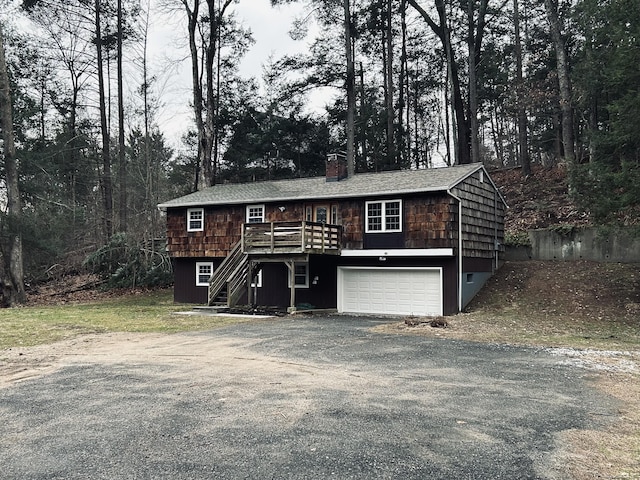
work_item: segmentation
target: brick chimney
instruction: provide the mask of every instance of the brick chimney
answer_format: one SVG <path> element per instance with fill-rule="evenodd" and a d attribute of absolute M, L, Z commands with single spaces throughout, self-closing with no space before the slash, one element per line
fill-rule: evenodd
<path fill-rule="evenodd" d="M 345 154 L 331 153 L 327 155 L 326 166 L 326 182 L 335 182 L 347 178 L 348 174 L 347 167 L 346 158 Z"/>

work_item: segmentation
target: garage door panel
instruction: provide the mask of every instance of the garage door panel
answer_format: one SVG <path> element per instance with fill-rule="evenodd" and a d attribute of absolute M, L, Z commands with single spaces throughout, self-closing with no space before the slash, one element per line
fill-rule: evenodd
<path fill-rule="evenodd" d="M 442 272 L 440 268 L 383 268 L 339 267 L 339 303 L 338 307 L 341 312 L 358 313 L 372 313 L 409 315 L 442 315 Z"/>

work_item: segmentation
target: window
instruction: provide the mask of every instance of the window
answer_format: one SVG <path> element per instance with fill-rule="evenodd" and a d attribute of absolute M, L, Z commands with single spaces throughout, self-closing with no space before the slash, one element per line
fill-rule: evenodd
<path fill-rule="evenodd" d="M 316 206 L 315 209 L 315 220 L 316 222 L 326 224 L 328 219 L 328 207 L 326 206 Z"/>
<path fill-rule="evenodd" d="M 213 262 L 196 262 L 196 286 L 209 286 L 209 280 L 213 272 Z"/>
<path fill-rule="evenodd" d="M 391 232 L 398 232 L 402 231 L 402 205 L 401 200 L 391 200 L 387 201 L 366 202 L 366 233 Z"/>
<path fill-rule="evenodd" d="M 309 274 L 308 263 L 294 263 L 294 271 L 293 273 L 295 285 L 296 288 L 309 288 Z M 288 287 L 291 288 L 291 278 L 289 278 Z"/>
<path fill-rule="evenodd" d="M 204 231 L 204 208 L 192 208 L 187 210 L 187 231 L 191 232 L 196 231 Z"/>
<path fill-rule="evenodd" d="M 250 205 L 246 207 L 246 223 L 264 223 L 264 214 L 265 210 L 264 205 Z"/>
<path fill-rule="evenodd" d="M 261 268 L 254 276 L 254 282 L 251 283 L 251 288 L 261 288 L 262 286 L 262 270 Z"/>
<path fill-rule="evenodd" d="M 331 208 L 331 224 L 336 225 L 338 224 L 338 209 L 337 205 L 332 205 Z"/>

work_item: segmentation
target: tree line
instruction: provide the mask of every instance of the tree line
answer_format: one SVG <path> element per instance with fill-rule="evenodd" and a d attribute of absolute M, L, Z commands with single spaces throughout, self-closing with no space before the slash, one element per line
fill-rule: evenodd
<path fill-rule="evenodd" d="M 25 300 L 24 284 L 89 266 L 124 285 L 166 281 L 166 260 L 154 241 L 165 232 L 158 202 L 221 182 L 243 182 L 322 174 L 327 152 L 346 151 L 351 172 L 414 169 L 478 162 L 493 168 L 518 167 L 528 176 L 533 165 L 565 164 L 570 173 L 572 195 L 599 222 L 635 223 L 638 217 L 640 141 L 636 132 L 640 109 L 640 4 L 634 0 L 302 0 L 305 10 L 290 32 L 294 39 L 304 39 L 311 21 L 318 26 L 319 36 L 309 39 L 306 54 L 269 59 L 263 66 L 262 79 L 241 77 L 237 65 L 253 43 L 251 30 L 239 21 L 234 7 L 245 0 L 2 0 L 3 13 L 0 17 L 0 127 L 2 131 L 2 213 L 0 219 L 0 266 L 3 303 L 14 304 Z M 179 151 L 171 147 L 157 120 L 164 99 L 157 69 L 149 60 L 149 30 L 156 10 L 180 19 L 190 73 L 192 123 L 185 132 Z M 309 93 L 319 88 L 332 89 L 323 112 L 308 111 Z M 296 0 L 271 0 L 273 7 Z"/>

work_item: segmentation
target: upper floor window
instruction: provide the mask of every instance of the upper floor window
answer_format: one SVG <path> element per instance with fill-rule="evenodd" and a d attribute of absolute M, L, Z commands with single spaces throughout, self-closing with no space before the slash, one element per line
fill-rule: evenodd
<path fill-rule="evenodd" d="M 366 233 L 392 232 L 402 232 L 402 204 L 401 200 L 387 200 L 385 201 L 374 201 L 366 202 Z"/>
<path fill-rule="evenodd" d="M 194 231 L 204 231 L 204 208 L 191 208 L 187 210 L 187 231 L 191 232 Z"/>
<path fill-rule="evenodd" d="M 265 218 L 265 209 L 264 205 L 248 205 L 246 208 L 246 223 L 263 223 Z"/>

